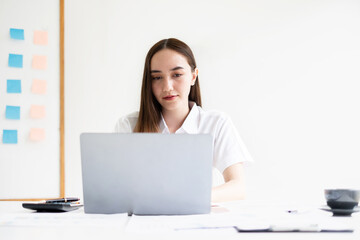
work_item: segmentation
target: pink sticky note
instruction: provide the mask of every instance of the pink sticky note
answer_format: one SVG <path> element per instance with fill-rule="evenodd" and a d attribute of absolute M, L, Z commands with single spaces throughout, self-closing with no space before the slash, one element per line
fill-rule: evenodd
<path fill-rule="evenodd" d="M 46 31 L 34 31 L 34 44 L 39 45 L 47 45 L 48 43 L 48 32 Z"/>
<path fill-rule="evenodd" d="M 44 80 L 34 79 L 32 85 L 32 93 L 37 94 L 46 94 L 47 86 L 47 81 Z"/>
<path fill-rule="evenodd" d="M 39 128 L 32 128 L 30 129 L 30 133 L 29 137 L 31 141 L 41 141 L 45 139 L 45 129 Z"/>
<path fill-rule="evenodd" d="M 38 119 L 45 118 L 46 113 L 45 106 L 41 105 L 31 105 L 30 112 L 30 117 L 33 119 Z"/>
<path fill-rule="evenodd" d="M 34 55 L 33 57 L 32 64 L 32 68 L 36 69 L 45 70 L 47 67 L 47 56 Z"/>

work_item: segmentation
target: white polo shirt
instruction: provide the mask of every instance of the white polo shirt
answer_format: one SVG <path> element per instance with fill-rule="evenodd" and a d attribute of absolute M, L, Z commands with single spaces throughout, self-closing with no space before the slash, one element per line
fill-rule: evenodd
<path fill-rule="evenodd" d="M 191 110 L 183 124 L 175 133 L 178 134 L 184 133 L 189 134 L 211 134 L 213 137 L 213 166 L 218 169 L 222 173 L 228 167 L 236 163 L 249 161 L 253 161 L 251 157 L 233 124 L 230 118 L 224 113 L 216 111 L 205 111 L 194 102 L 189 103 Z M 132 133 L 138 119 L 138 112 L 135 112 L 119 119 L 115 127 L 115 132 L 124 133 Z M 170 133 L 163 116 L 159 126 L 161 133 L 168 134 Z"/>

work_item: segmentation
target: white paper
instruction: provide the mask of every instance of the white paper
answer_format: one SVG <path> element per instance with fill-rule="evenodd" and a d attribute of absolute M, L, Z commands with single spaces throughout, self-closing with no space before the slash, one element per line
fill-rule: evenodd
<path fill-rule="evenodd" d="M 168 216 L 132 216 L 126 228 L 126 232 L 147 233 L 158 233 L 175 232 L 179 232 L 197 230 L 204 230 L 217 229 L 221 230 L 228 229 L 232 231 L 236 230 L 232 227 L 236 225 L 235 223 L 239 223 L 247 221 L 253 217 L 253 216 L 246 214 L 235 214 L 227 213 L 225 214 L 214 214 L 192 215 Z"/>
<path fill-rule="evenodd" d="M 317 207 L 301 207 L 294 213 L 290 213 L 283 207 L 275 207 L 257 208 L 250 207 L 246 208 L 240 209 L 226 213 L 198 215 L 172 216 L 132 216 L 126 228 L 126 232 L 147 233 L 178 233 L 187 231 L 216 229 L 220 230 L 233 228 L 235 226 L 250 226 L 254 227 L 265 226 L 275 226 L 279 228 L 289 227 L 290 226 L 295 229 L 314 229 L 314 226 L 320 230 L 324 229 L 329 230 L 354 229 L 358 227 L 360 215 L 351 217 L 333 217 L 327 212 L 321 210 Z"/>

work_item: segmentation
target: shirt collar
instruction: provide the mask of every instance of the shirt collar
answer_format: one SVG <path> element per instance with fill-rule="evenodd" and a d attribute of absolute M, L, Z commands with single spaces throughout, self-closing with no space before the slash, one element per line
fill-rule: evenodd
<path fill-rule="evenodd" d="M 180 133 L 197 134 L 198 132 L 199 114 L 199 110 L 196 103 L 191 101 L 189 101 L 189 106 L 191 110 L 190 111 L 183 124 L 182 125 L 175 133 Z M 162 133 L 170 133 L 165 121 L 162 115 L 161 116 L 161 120 L 159 126 L 161 134 Z"/>

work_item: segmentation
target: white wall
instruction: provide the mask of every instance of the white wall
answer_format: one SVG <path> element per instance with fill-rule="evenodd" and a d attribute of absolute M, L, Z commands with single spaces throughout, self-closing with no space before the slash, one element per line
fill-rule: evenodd
<path fill-rule="evenodd" d="M 360 188 L 360 114 L 359 109 L 360 91 L 360 2 L 339 0 L 328 1 L 234 0 L 212 1 L 187 0 L 179 1 L 153 0 L 117 0 L 97 1 L 79 0 L 65 2 L 65 77 L 66 195 L 82 196 L 80 163 L 79 134 L 88 131 L 105 132 L 112 131 L 117 118 L 138 109 L 143 66 L 146 53 L 155 42 L 164 38 L 175 37 L 185 41 L 193 50 L 200 70 L 199 75 L 205 109 L 218 109 L 230 115 L 255 161 L 247 170 L 248 191 L 250 199 L 284 199 L 292 201 L 321 202 L 323 198 L 322 190 L 327 187 L 349 187 Z"/>

